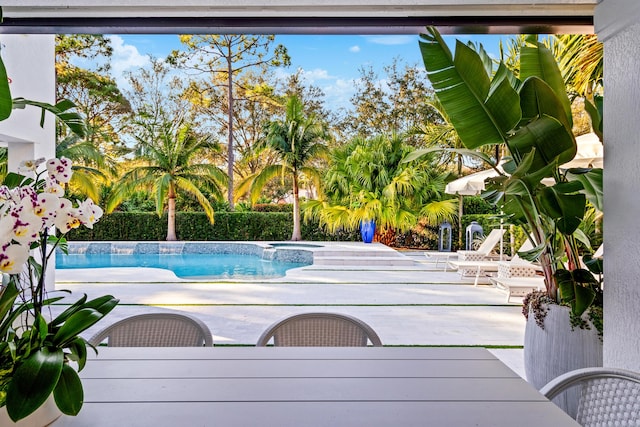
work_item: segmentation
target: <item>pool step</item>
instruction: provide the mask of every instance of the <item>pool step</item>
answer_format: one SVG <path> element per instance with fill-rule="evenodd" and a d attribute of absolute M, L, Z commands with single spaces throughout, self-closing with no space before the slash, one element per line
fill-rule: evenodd
<path fill-rule="evenodd" d="M 410 258 L 401 256 L 383 256 L 379 255 L 373 256 L 350 256 L 318 256 L 314 253 L 314 265 L 319 265 L 323 266 L 332 265 L 364 265 L 387 266 L 415 266 L 416 264 L 414 260 Z"/>

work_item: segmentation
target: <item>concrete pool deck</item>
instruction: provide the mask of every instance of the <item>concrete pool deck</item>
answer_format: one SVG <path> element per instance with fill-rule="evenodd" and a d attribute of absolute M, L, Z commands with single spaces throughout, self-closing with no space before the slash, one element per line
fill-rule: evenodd
<path fill-rule="evenodd" d="M 353 243 L 324 244 L 323 249 L 312 248 L 326 258 L 333 258 L 329 264 L 316 264 L 292 270 L 283 278 L 254 281 L 195 281 L 179 279 L 168 270 L 140 268 L 56 270 L 56 289 L 69 289 L 76 295 L 86 293 L 91 297 L 110 293 L 121 300 L 119 306 L 101 323 L 87 332 L 87 338 L 110 323 L 134 314 L 160 310 L 189 312 L 203 320 L 210 328 L 216 345 L 253 345 L 264 329 L 280 318 L 300 312 L 325 311 L 351 314 L 370 324 L 377 332 L 385 345 L 522 347 L 525 321 L 521 313 L 520 299 L 513 298 L 510 304 L 505 303 L 505 294 L 487 283 L 474 287 L 472 278 L 461 278 L 458 273 L 438 268 L 419 251 L 398 252 L 383 246 L 383 255 L 372 245 Z M 520 375 L 524 375 L 521 348 L 492 348 L 493 352 Z M 399 265 L 394 264 L 394 258 L 402 259 Z M 349 264 L 335 264 L 340 260 Z"/>

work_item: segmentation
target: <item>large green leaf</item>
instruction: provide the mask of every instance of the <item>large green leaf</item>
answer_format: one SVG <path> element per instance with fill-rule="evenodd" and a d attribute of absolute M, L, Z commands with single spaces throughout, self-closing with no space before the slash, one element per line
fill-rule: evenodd
<path fill-rule="evenodd" d="M 63 345 L 69 341 L 75 339 L 79 333 L 87 329 L 105 316 L 97 310 L 90 308 L 82 308 L 77 312 L 70 316 L 54 335 L 53 339 L 53 343 L 58 346 Z"/>
<path fill-rule="evenodd" d="M 44 126 L 45 113 L 49 112 L 53 114 L 65 124 L 76 135 L 80 137 L 86 136 L 87 132 L 86 125 L 82 116 L 76 112 L 68 111 L 75 107 L 75 104 L 69 100 L 63 100 L 54 105 L 47 103 L 20 98 L 13 98 L 13 108 L 24 108 L 28 105 L 35 106 L 41 108 L 41 113 L 40 126 Z"/>
<path fill-rule="evenodd" d="M 0 59 L 0 121 L 6 120 L 11 114 L 13 107 L 13 103 L 12 99 L 9 85 L 8 78 L 5 66 L 1 58 Z"/>
<path fill-rule="evenodd" d="M 562 301 L 570 304 L 572 315 L 577 316 L 582 315 L 595 299 L 596 293 L 593 288 L 599 284 L 588 270 L 578 269 L 571 271 L 561 269 L 556 271 L 555 276 L 557 280 Z"/>
<path fill-rule="evenodd" d="M 19 292 L 15 283 L 12 279 L 2 290 L 0 294 L 0 320 L 4 320 L 6 315 L 12 308 L 17 297 Z M 2 335 L 4 335 L 4 331 L 1 331 Z"/>
<path fill-rule="evenodd" d="M 585 111 L 589 114 L 591 121 L 593 130 L 601 141 L 603 141 L 603 96 L 595 96 L 592 104 L 587 98 L 584 103 Z"/>
<path fill-rule="evenodd" d="M 505 141 L 508 130 L 500 127 L 507 120 L 499 119 L 486 103 L 491 85 L 490 79 L 486 72 L 481 58 L 473 49 L 461 43 L 457 43 L 455 61 L 443 39 L 433 27 L 427 27 L 428 34 L 421 34 L 420 47 L 427 74 L 438 98 L 464 145 L 470 149 L 489 144 L 499 144 Z M 496 89 L 496 97 L 492 101 L 491 106 L 500 105 L 501 115 L 508 111 L 508 117 L 520 116 L 520 107 L 518 102 L 514 103 L 511 96 L 501 100 L 501 95 L 507 92 L 504 88 Z"/>
<path fill-rule="evenodd" d="M 544 115 L 550 116 L 561 122 L 569 130 L 571 130 L 571 124 L 567 118 L 560 99 L 547 83 L 539 78 L 534 76 L 525 80 L 522 85 L 519 92 L 522 111 L 523 121 L 528 122 Z"/>
<path fill-rule="evenodd" d="M 555 220 L 558 231 L 566 235 L 571 235 L 579 226 L 584 216 L 586 207 L 586 198 L 584 194 L 576 193 L 579 189 L 572 183 L 561 183 L 553 186 L 544 188 L 541 192 L 539 198 L 541 207 L 548 216 Z"/>
<path fill-rule="evenodd" d="M 13 421 L 19 420 L 29 415 L 42 405 L 51 394 L 56 386 L 61 374 L 64 360 L 63 351 L 59 349 L 50 352 L 47 348 L 40 348 L 24 361 L 15 371 L 11 382 L 7 390 L 6 401 L 7 412 Z"/>
<path fill-rule="evenodd" d="M 591 203 L 602 213 L 604 208 L 603 189 L 603 169 L 597 168 L 595 169 L 569 169 L 566 175 L 569 181 L 579 181 L 583 187 L 583 192 Z"/>
<path fill-rule="evenodd" d="M 542 44 L 532 39 L 527 39 L 528 43 L 521 49 L 520 58 L 520 77 L 523 81 L 534 75 L 545 81 L 555 93 L 560 101 L 570 128 L 572 122 L 571 103 L 566 93 L 566 88 L 565 83 L 554 56 L 552 52 Z"/>
<path fill-rule="evenodd" d="M 542 116 L 523 127 L 518 130 L 508 143 L 509 150 L 518 163 L 524 156 L 535 148 L 535 152 L 531 167 L 527 170 L 531 173 L 542 169 L 551 164 L 559 164 L 569 162 L 575 155 L 576 145 L 574 136 L 563 124 L 554 118 L 549 116 Z"/>
<path fill-rule="evenodd" d="M 67 364 L 64 364 L 58 383 L 54 390 L 54 397 L 56 404 L 62 413 L 74 416 L 78 414 L 82 407 L 84 398 L 82 383 L 76 371 Z"/>

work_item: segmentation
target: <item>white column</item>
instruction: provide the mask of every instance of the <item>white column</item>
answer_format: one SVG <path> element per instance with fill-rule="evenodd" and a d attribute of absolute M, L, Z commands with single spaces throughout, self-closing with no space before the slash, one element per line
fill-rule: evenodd
<path fill-rule="evenodd" d="M 42 102 L 55 103 L 55 35 L 0 35 L 0 52 L 10 80 L 10 89 L 13 98 L 19 97 Z M 20 161 L 41 157 L 50 158 L 55 156 L 55 119 L 51 114 L 47 113 L 43 127 L 40 126 L 41 109 L 29 106 L 24 109 L 13 109 L 10 119 L 0 122 L 0 141 L 9 146 L 9 165 L 18 165 Z M 22 148 L 20 144 L 27 144 Z"/>
<path fill-rule="evenodd" d="M 636 0 L 603 0 L 596 9 L 595 20 L 597 34 L 604 43 L 605 63 L 604 147 L 605 152 L 604 183 L 605 211 L 604 221 L 605 245 L 604 260 L 605 264 L 604 313 L 604 365 L 624 368 L 640 371 L 640 246 L 640 198 L 637 194 L 640 190 L 640 79 L 637 74 L 640 67 L 640 24 L 640 3 Z"/>
<path fill-rule="evenodd" d="M 55 103 L 55 35 L 1 35 L 0 40 L 0 51 L 9 79 L 12 98 L 18 97 L 40 102 Z M 25 109 L 14 109 L 7 120 L 0 122 L 0 142 L 8 146 L 8 170 L 16 172 L 21 161 L 43 157 L 47 159 L 55 157 L 55 118 L 51 113 L 46 113 L 44 125 L 40 127 L 41 109 L 28 105 Z M 55 288 L 55 254 L 46 271 L 46 287 L 51 290 Z"/>

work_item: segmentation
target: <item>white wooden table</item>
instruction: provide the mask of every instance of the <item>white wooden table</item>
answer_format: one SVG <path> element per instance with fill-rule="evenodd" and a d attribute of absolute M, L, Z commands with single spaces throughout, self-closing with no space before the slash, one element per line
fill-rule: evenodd
<path fill-rule="evenodd" d="M 349 426 L 480 426 L 503 427 L 578 426 L 575 422 L 486 350 L 481 348 L 422 348 L 406 347 L 354 348 L 214 347 L 210 348 L 101 348 L 99 358 L 89 361 L 81 374 L 85 391 L 85 405 L 77 417 L 64 416 L 54 423 L 54 427 L 69 426 L 165 426 L 169 427 L 220 426 L 276 426 L 280 427 Z"/>

